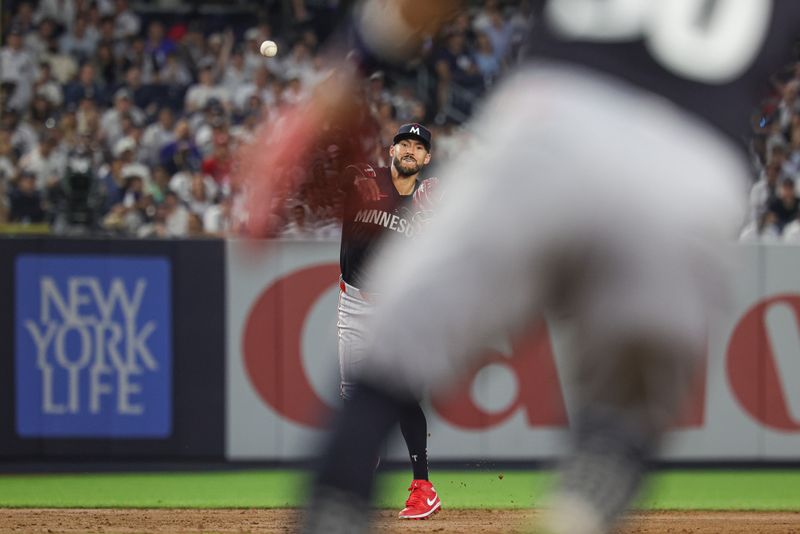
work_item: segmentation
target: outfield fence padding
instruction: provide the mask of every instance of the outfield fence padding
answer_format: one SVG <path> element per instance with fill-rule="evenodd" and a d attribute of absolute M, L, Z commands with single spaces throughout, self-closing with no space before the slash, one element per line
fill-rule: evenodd
<path fill-rule="evenodd" d="M 338 243 L 311 241 L 248 242 L 233 240 L 164 241 L 29 238 L 0 238 L 0 459 L 179 459 L 296 461 L 309 458 L 322 434 L 322 421 L 338 404 L 336 305 L 338 294 Z M 709 331 L 707 357 L 661 459 L 685 462 L 800 462 L 800 247 L 773 245 L 736 246 L 739 258 L 734 297 L 725 316 Z M 572 410 L 574 388 L 570 385 L 567 352 L 571 334 L 565 323 L 548 317 L 519 339 L 487 349 L 486 365 L 470 373 L 449 394 L 426 401 L 430 435 L 429 448 L 432 459 L 462 461 L 546 461 L 559 457 Z M 395 439 L 384 453 L 390 459 L 405 459 L 401 440 Z"/>

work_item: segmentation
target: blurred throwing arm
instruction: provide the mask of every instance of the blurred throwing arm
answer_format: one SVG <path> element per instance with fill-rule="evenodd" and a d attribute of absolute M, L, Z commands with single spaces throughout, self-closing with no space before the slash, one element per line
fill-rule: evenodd
<path fill-rule="evenodd" d="M 370 127 L 370 117 L 365 117 L 366 104 L 363 95 L 362 73 L 381 62 L 397 61 L 413 55 L 426 37 L 456 13 L 462 0 L 367 0 L 356 4 L 346 28 L 326 45 L 325 56 L 329 69 L 324 80 L 317 85 L 305 101 L 282 110 L 278 119 L 261 125 L 253 141 L 239 149 L 235 179 L 246 193 L 247 233 L 253 237 L 271 237 L 277 233 L 275 211 L 300 190 L 305 177 L 309 176 L 315 153 L 333 138 L 355 140 Z M 361 144 L 356 142 L 342 143 L 341 162 L 371 161 Z"/>

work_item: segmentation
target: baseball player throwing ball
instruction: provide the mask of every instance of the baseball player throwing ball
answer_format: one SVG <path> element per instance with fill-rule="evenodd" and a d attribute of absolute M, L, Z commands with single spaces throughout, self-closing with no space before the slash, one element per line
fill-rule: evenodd
<path fill-rule="evenodd" d="M 730 261 L 724 252 L 745 218 L 745 188 L 750 172 L 739 141 L 749 131 L 748 117 L 766 93 L 769 77 L 792 59 L 792 47 L 800 31 L 800 3 L 795 0 L 538 0 L 523 64 L 498 87 L 473 125 L 477 143 L 442 169 L 442 180 L 459 182 L 418 240 L 392 240 L 374 262 L 375 285 L 386 287 L 368 325 L 374 341 L 351 402 L 341 414 L 320 465 L 306 523 L 308 532 L 366 532 L 372 473 L 368 460 L 413 398 L 446 385 L 474 363 L 486 345 L 499 336 L 525 327 L 546 312 L 558 312 L 574 327 L 574 345 L 570 350 L 576 398 L 570 414 L 571 445 L 538 531 L 550 534 L 600 534 L 609 532 L 638 491 L 647 466 L 682 401 L 694 369 L 705 353 L 707 325 L 726 294 Z M 443 5 L 429 0 L 364 1 L 359 29 L 362 54 L 385 56 L 393 41 L 410 41 L 424 33 L 409 15 Z"/>
<path fill-rule="evenodd" d="M 420 173 L 431 160 L 431 132 L 420 124 L 406 124 L 399 128 L 389 152 L 391 159 L 390 167 L 375 168 L 366 164 L 349 165 L 345 171 L 344 187 L 347 194 L 344 212 L 340 259 L 341 273 L 337 323 L 340 370 L 340 392 L 345 404 L 351 399 L 355 381 L 364 363 L 369 360 L 367 321 L 384 288 L 368 286 L 365 275 L 367 265 L 379 244 L 387 234 L 398 236 L 403 239 L 412 239 L 419 233 L 431 200 L 436 179 L 421 180 Z M 409 452 L 413 474 L 409 498 L 399 515 L 400 519 L 424 519 L 441 509 L 441 500 L 428 479 L 427 452 L 427 422 L 419 403 L 415 401 L 406 405 L 399 418 L 400 428 Z M 398 328 L 403 327 L 400 319 Z"/>

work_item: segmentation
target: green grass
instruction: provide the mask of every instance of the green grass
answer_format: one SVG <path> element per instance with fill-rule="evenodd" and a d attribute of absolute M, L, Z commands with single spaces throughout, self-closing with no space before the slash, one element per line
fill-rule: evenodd
<path fill-rule="evenodd" d="M 202 508 L 296 507 L 300 505 L 308 475 L 300 471 L 271 470 L 198 473 L 151 473 L 43 475 L 0 475 L 0 507 L 124 507 L 155 508 L 159 507 Z M 800 470 L 764 471 L 669 471 L 655 475 L 640 506 L 646 509 L 764 510 L 800 510 Z M 447 508 L 526 508 L 540 502 L 552 480 L 550 473 L 538 471 L 440 471 L 433 472 L 433 480 Z M 391 472 L 379 476 L 377 506 L 396 509 L 406 499 L 409 476 L 406 472 Z"/>

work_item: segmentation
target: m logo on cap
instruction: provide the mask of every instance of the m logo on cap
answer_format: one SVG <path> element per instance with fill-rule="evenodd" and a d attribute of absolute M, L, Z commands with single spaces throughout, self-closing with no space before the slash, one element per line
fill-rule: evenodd
<path fill-rule="evenodd" d="M 400 140 L 412 137 L 422 142 L 425 146 L 426 150 L 430 150 L 431 142 L 431 132 L 422 125 L 418 123 L 410 123 L 401 125 L 393 139 L 393 144 L 397 144 Z"/>

